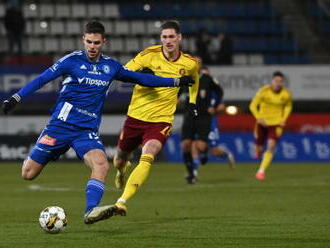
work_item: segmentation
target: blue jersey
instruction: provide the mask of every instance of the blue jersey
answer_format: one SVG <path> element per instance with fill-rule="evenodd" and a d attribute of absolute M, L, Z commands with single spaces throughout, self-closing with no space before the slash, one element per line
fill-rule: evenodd
<path fill-rule="evenodd" d="M 63 86 L 56 104 L 52 109 L 51 124 L 60 124 L 67 123 L 85 129 L 98 130 L 101 120 L 101 114 L 108 90 L 112 81 L 116 79 L 125 82 L 138 83 L 144 86 L 159 87 L 175 86 L 175 80 L 172 78 L 164 78 L 147 74 L 139 73 L 128 70 L 118 62 L 102 54 L 101 55 L 99 61 L 95 62 L 89 60 L 84 50 L 75 51 L 63 57 L 53 65 L 36 78 L 30 82 L 16 93 L 23 98 L 37 90 L 47 83 L 62 75 L 67 77 L 62 82 Z"/>

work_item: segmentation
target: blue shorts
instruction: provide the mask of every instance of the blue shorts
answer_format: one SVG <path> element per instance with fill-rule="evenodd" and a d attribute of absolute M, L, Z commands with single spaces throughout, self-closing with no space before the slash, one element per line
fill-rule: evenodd
<path fill-rule="evenodd" d="M 68 151 L 70 147 L 74 149 L 78 157 L 81 159 L 83 158 L 84 154 L 91 150 L 96 149 L 100 149 L 105 151 L 104 147 L 97 133 L 90 130 L 82 129 L 81 128 L 67 125 L 58 125 L 48 124 L 44 129 L 40 135 L 34 147 L 30 153 L 29 157 L 36 162 L 45 165 L 52 160 L 56 160 L 63 154 Z"/>
<path fill-rule="evenodd" d="M 213 148 L 213 147 L 217 147 L 219 145 L 220 133 L 219 131 L 217 118 L 214 116 L 211 121 L 211 129 L 208 136 L 208 140 L 209 146 Z"/>

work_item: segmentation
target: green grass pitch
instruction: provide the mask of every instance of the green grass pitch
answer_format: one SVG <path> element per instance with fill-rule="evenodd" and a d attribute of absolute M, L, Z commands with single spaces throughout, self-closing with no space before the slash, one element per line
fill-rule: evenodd
<path fill-rule="evenodd" d="M 283 164 L 273 164 L 269 171 L 267 181 L 263 182 L 256 181 L 253 177 L 258 164 L 239 164 L 235 170 L 231 170 L 224 164 L 208 164 L 200 169 L 199 182 L 195 185 L 187 185 L 184 179 L 184 166 L 176 164 L 156 163 L 147 181 L 134 198 L 129 201 L 127 217 L 116 216 L 108 220 L 88 226 L 84 225 L 82 219 L 85 201 L 84 190 L 89 171 L 83 163 L 65 163 L 59 162 L 50 164 L 35 181 L 25 181 L 20 178 L 20 163 L 1 163 L 0 186 L 0 248 L 23 248 L 57 247 L 80 248 L 94 247 L 98 248 L 113 247 L 117 248 L 182 247 L 226 247 L 237 248 L 258 247 L 267 248 L 271 247 L 290 248 L 314 247 L 323 248 L 330 247 L 330 164 L 295 163 Z M 68 217 L 68 226 L 64 232 L 54 235 L 45 233 L 39 228 L 38 221 L 39 212 L 48 205 L 58 205 L 66 210 Z M 114 169 L 112 169 L 108 181 L 102 204 L 112 204 L 121 193 L 113 187 Z"/>

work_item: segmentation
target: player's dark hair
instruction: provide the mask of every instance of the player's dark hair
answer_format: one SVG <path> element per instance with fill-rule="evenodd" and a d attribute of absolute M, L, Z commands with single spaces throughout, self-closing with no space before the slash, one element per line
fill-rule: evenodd
<path fill-rule="evenodd" d="M 273 74 L 273 78 L 277 76 L 284 78 L 284 74 L 280 71 L 275 71 Z"/>
<path fill-rule="evenodd" d="M 100 22 L 96 20 L 93 20 L 89 22 L 85 25 L 85 28 L 84 33 L 97 33 L 102 35 L 102 37 L 105 37 L 105 30 L 104 25 Z"/>
<path fill-rule="evenodd" d="M 161 29 L 161 30 L 168 29 L 173 29 L 177 32 L 176 33 L 180 34 L 181 33 L 180 26 L 179 22 L 175 20 L 169 20 L 165 21 L 163 24 L 162 22 Z"/>

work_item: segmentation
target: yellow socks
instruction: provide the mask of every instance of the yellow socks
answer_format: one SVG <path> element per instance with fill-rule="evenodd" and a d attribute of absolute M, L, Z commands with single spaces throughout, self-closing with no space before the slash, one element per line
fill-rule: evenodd
<path fill-rule="evenodd" d="M 260 166 L 259 171 L 263 171 L 264 172 L 270 165 L 272 161 L 273 157 L 273 153 L 269 151 L 267 151 L 263 154 L 263 158 Z"/>
<path fill-rule="evenodd" d="M 142 185 L 147 178 L 148 177 L 151 166 L 154 160 L 154 156 L 150 154 L 144 154 L 142 155 L 141 155 L 139 163 L 133 171 L 129 177 L 122 195 L 120 198 L 121 199 L 125 201 L 129 199 L 136 194 L 137 189 Z"/>

